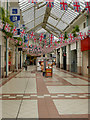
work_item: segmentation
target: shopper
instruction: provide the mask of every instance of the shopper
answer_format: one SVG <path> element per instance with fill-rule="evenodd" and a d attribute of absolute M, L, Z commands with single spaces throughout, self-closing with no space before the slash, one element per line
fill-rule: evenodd
<path fill-rule="evenodd" d="M 25 69 L 27 72 L 27 59 L 24 64 Z"/>

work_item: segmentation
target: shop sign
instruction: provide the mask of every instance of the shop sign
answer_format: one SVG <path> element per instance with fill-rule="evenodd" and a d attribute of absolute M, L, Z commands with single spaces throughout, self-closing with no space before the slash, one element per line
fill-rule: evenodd
<path fill-rule="evenodd" d="M 17 7 L 11 7 L 10 10 L 10 19 L 14 24 L 15 28 L 16 26 L 17 31 L 17 35 L 14 35 L 14 37 L 19 37 L 20 33 L 20 9 Z"/>
<path fill-rule="evenodd" d="M 90 50 L 90 38 L 88 37 L 89 38 L 85 38 L 85 39 L 81 41 L 81 51 L 85 51 Z"/>

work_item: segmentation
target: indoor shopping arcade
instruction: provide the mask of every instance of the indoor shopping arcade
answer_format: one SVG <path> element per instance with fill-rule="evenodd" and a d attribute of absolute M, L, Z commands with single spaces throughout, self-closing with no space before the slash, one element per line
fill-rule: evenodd
<path fill-rule="evenodd" d="M 90 89 L 89 91 L 90 83 L 90 0 L 0 0 L 0 120 L 62 120 L 90 120 L 90 105 L 89 107 L 90 99 Z"/>

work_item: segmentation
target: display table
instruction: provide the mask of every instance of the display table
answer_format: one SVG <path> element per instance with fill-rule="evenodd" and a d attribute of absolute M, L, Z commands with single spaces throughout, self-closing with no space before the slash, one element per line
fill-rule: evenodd
<path fill-rule="evenodd" d="M 46 77 L 52 77 L 52 68 L 46 68 Z"/>

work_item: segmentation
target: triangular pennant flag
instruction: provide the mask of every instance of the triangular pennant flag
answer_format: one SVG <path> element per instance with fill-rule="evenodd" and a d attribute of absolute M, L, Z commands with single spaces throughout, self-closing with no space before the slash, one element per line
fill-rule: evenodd
<path fill-rule="evenodd" d="M 85 2 L 86 9 L 89 14 L 90 12 L 90 2 Z"/>
<path fill-rule="evenodd" d="M 81 11 L 80 4 L 78 1 L 79 0 L 74 0 L 73 4 L 75 12 L 80 12 Z"/>
<path fill-rule="evenodd" d="M 54 0 L 46 0 L 46 6 L 49 7 L 54 7 Z"/>
<path fill-rule="evenodd" d="M 64 0 L 60 0 L 60 4 L 61 10 L 67 10 L 68 8 L 67 2 Z"/>

